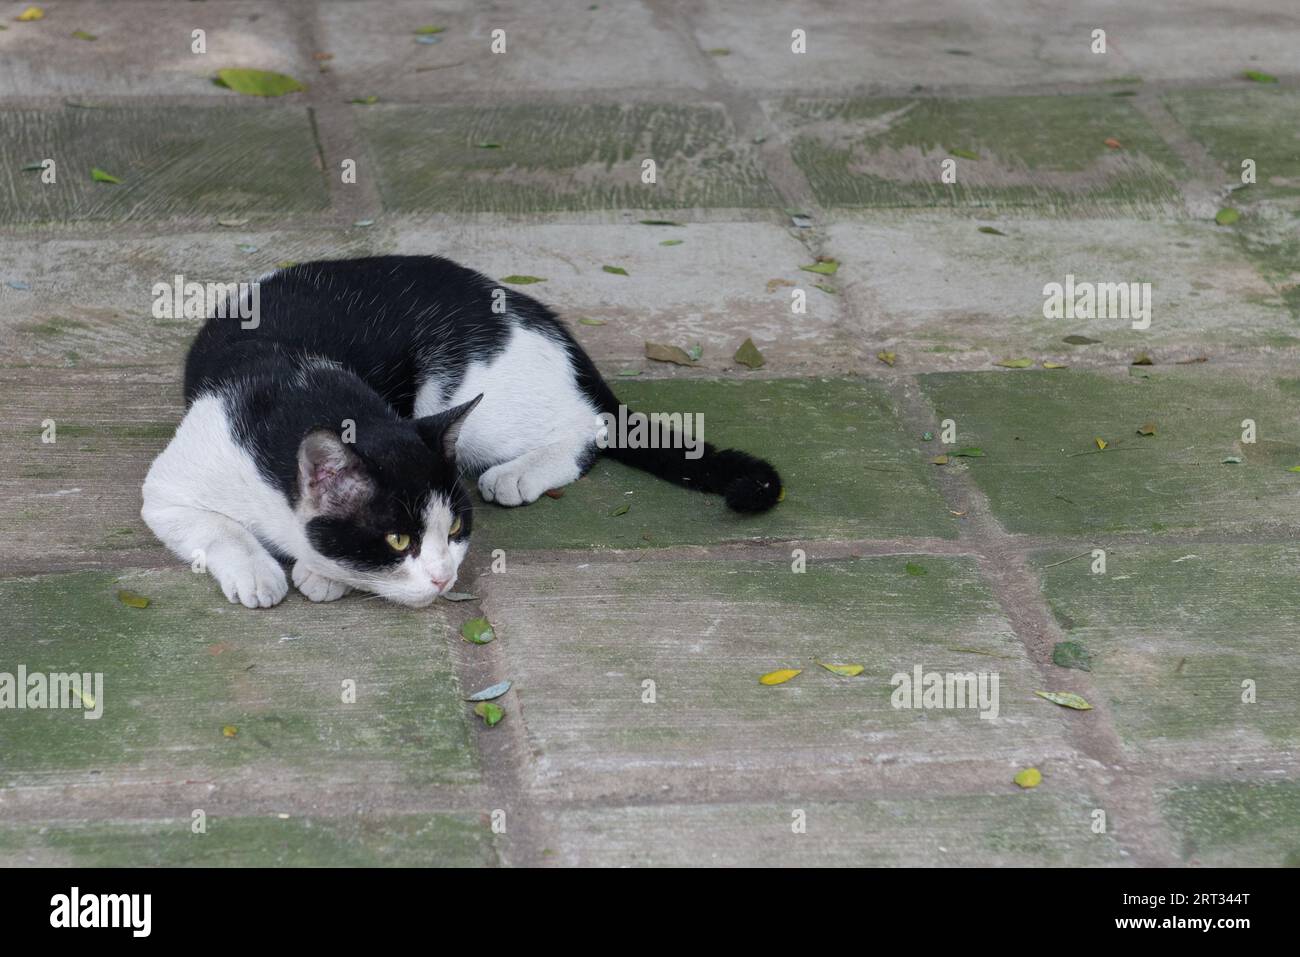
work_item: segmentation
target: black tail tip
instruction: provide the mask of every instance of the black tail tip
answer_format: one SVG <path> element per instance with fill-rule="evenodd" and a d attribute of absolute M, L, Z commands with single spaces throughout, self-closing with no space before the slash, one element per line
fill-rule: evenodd
<path fill-rule="evenodd" d="M 743 513 L 759 513 L 767 511 L 777 504 L 782 494 L 782 485 L 780 475 L 768 462 L 739 451 L 728 450 L 718 454 L 719 458 L 726 460 L 726 465 L 732 476 L 727 482 L 723 493 L 726 504 L 732 510 Z"/>

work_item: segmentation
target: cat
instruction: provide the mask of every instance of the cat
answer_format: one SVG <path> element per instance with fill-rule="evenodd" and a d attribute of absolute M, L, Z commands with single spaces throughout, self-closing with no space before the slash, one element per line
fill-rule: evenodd
<path fill-rule="evenodd" d="M 228 600 L 251 608 L 275 606 L 287 595 L 286 560 L 293 584 L 312 601 L 333 601 L 356 588 L 411 607 L 424 607 L 452 588 L 468 548 L 474 510 L 460 472 L 474 473 L 483 499 L 505 506 L 523 505 L 582 476 L 600 453 L 694 490 L 722 494 L 731 509 L 752 514 L 770 509 L 781 495 L 781 478 L 769 463 L 740 451 L 716 449 L 705 442 L 692 459 L 683 448 L 630 448 L 609 440 L 607 424 L 619 401 L 558 317 L 540 302 L 446 259 L 426 256 L 385 256 L 295 264 L 258 280 L 256 320 L 242 321 L 236 309 L 212 310 L 187 353 L 184 387 L 187 410 L 171 442 L 152 464 L 143 485 L 142 518 L 169 550 L 213 576 Z"/>

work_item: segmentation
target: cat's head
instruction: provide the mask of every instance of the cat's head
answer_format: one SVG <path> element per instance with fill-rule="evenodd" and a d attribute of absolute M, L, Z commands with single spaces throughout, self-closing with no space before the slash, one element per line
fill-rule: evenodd
<path fill-rule="evenodd" d="M 345 443 L 339 433 L 324 428 L 305 435 L 298 450 L 299 518 L 304 521 L 307 540 L 319 557 L 310 559 L 308 567 L 319 574 L 408 606 L 425 607 L 452 587 L 468 548 L 472 522 L 471 499 L 460 478 L 455 458 L 456 441 L 465 418 L 480 401 L 480 397 L 441 413 L 417 419 L 359 423 L 353 441 Z"/>

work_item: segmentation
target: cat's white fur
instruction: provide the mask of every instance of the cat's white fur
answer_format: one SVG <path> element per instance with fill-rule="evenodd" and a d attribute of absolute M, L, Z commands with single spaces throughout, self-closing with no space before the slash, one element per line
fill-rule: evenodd
<path fill-rule="evenodd" d="M 453 587 L 469 542 L 447 540 L 453 516 L 447 502 L 437 497 L 428 506 L 419 555 L 406 557 L 393 571 L 370 575 L 340 565 L 317 552 L 306 537 L 304 506 L 293 509 L 280 491 L 264 479 L 251 455 L 233 439 L 225 397 L 208 394 L 193 403 L 166 449 L 154 462 L 144 482 L 142 517 L 159 539 L 180 558 L 212 573 L 228 599 L 251 608 L 273 606 L 284 598 L 289 587 L 282 567 L 265 545 L 293 558 L 292 582 L 311 601 L 332 601 L 354 587 L 406 605 L 422 608 Z M 490 361 L 473 363 L 448 397 L 445 382 L 424 382 L 415 400 L 415 415 L 424 416 L 456 406 L 481 393 L 485 397 L 463 423 L 457 442 L 457 459 L 468 471 L 482 471 L 478 484 L 484 499 L 508 506 L 524 504 L 579 477 L 578 461 L 604 428 L 590 400 L 580 392 L 564 348 L 546 335 L 516 325 L 504 350 Z"/>

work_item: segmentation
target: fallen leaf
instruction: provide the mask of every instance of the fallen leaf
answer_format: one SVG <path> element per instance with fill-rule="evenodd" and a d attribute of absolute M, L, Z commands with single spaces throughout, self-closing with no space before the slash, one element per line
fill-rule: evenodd
<path fill-rule="evenodd" d="M 1029 789 L 1036 788 L 1042 782 L 1042 774 L 1035 768 L 1029 768 L 1021 771 L 1015 775 L 1014 782 L 1020 787 L 1024 789 Z"/>
<path fill-rule="evenodd" d="M 855 677 L 863 672 L 865 666 L 853 664 L 830 664 L 817 662 L 826 670 L 837 675 L 845 677 Z"/>
<path fill-rule="evenodd" d="M 779 669 L 761 676 L 759 680 L 761 684 L 769 686 L 781 684 L 789 681 L 801 673 L 803 669 Z"/>
<path fill-rule="evenodd" d="M 766 284 L 766 290 L 770 293 L 775 291 L 780 287 L 792 287 L 796 285 L 793 281 L 777 278 L 768 280 Z"/>
<path fill-rule="evenodd" d="M 434 35 L 444 32 L 446 28 L 441 26 L 425 25 L 416 28 L 413 32 L 416 35 Z"/>
<path fill-rule="evenodd" d="M 969 150 L 957 148 L 949 150 L 950 155 L 960 158 L 972 160 L 979 160 L 980 156 L 976 152 Z"/>
<path fill-rule="evenodd" d="M 905 564 L 905 571 L 907 575 L 914 577 L 920 577 L 928 575 L 928 570 L 923 566 L 919 564 L 909 562 Z"/>
<path fill-rule="evenodd" d="M 473 709 L 475 715 L 481 717 L 484 721 L 487 727 L 491 728 L 501 721 L 505 715 L 504 711 L 500 707 L 489 701 L 480 701 Z"/>
<path fill-rule="evenodd" d="M 747 338 L 737 350 L 733 357 L 734 361 L 751 369 L 759 369 L 766 363 L 762 354 L 754 344 L 751 338 Z"/>
<path fill-rule="evenodd" d="M 1287 469 L 1288 472 L 1300 472 L 1300 465 L 1292 466 Z"/>
<path fill-rule="evenodd" d="M 366 105 L 372 105 L 380 101 L 378 95 L 369 95 L 371 96 L 360 97 L 350 100 L 351 104 Z"/>
<path fill-rule="evenodd" d="M 814 283 L 814 288 L 815 288 L 829 295 L 838 295 L 838 290 L 831 286 L 821 283 Z"/>
<path fill-rule="evenodd" d="M 607 265 L 603 265 L 602 270 L 607 273 L 615 275 L 628 276 L 628 272 L 622 267 Z"/>
<path fill-rule="evenodd" d="M 1147 436 L 1156 435 L 1156 425 L 1154 421 L 1150 421 L 1138 427 L 1137 434 Z"/>
<path fill-rule="evenodd" d="M 896 353 L 889 351 L 881 351 L 876 354 L 876 358 L 880 361 L 889 366 L 894 366 L 897 359 Z"/>
<path fill-rule="evenodd" d="M 1058 705 L 1076 710 L 1091 710 L 1092 706 L 1080 696 L 1069 692 L 1054 692 L 1034 691 L 1035 694 Z"/>
<path fill-rule="evenodd" d="M 149 598 L 129 590 L 118 590 L 117 597 L 120 602 L 133 608 L 137 608 L 141 609 L 149 606 L 151 602 Z"/>
<path fill-rule="evenodd" d="M 1236 209 L 1230 208 L 1223 208 L 1218 211 L 1215 216 L 1215 220 L 1217 224 L 1224 226 L 1235 224 L 1240 218 L 1240 214 Z"/>
<path fill-rule="evenodd" d="M 1029 358 L 1018 358 L 1014 359 L 1005 359 L 995 362 L 994 365 L 1006 368 L 1015 369 L 1027 368 L 1033 366 L 1033 360 Z"/>
<path fill-rule="evenodd" d="M 731 50 L 727 48 L 712 48 L 707 51 L 708 55 L 717 56 L 726 56 L 731 54 Z"/>
<path fill-rule="evenodd" d="M 1073 641 L 1063 641 L 1055 644 L 1053 649 L 1052 660 L 1056 666 L 1086 671 L 1091 671 L 1091 657 L 1080 643 Z"/>
<path fill-rule="evenodd" d="M 500 697 L 506 693 L 511 687 L 513 683 L 509 680 L 504 680 L 479 691 L 470 696 L 465 700 L 474 702 L 485 701 L 489 701 Z"/>
<path fill-rule="evenodd" d="M 485 617 L 476 617 L 465 622 L 461 629 L 461 636 L 470 643 L 481 645 L 491 642 L 496 636 L 493 628 Z"/>
<path fill-rule="evenodd" d="M 806 271 L 822 275 L 833 275 L 838 271 L 839 265 L 838 261 L 830 258 L 820 259 L 816 262 L 812 264 L 798 267 L 803 271 Z"/>
<path fill-rule="evenodd" d="M 21 171 L 27 172 L 36 171 L 43 171 L 45 167 L 43 162 L 36 162 L 34 163 L 28 163 L 21 167 Z"/>
<path fill-rule="evenodd" d="M 1094 339 L 1081 335 L 1073 334 L 1064 337 L 1063 341 L 1069 344 L 1077 345 L 1088 344 L 1099 344 L 1101 340 Z"/>
<path fill-rule="evenodd" d="M 1243 73 L 1244 78 L 1257 83 L 1277 83 L 1278 81 L 1275 76 L 1260 71 L 1252 70 L 1248 70 Z"/>
<path fill-rule="evenodd" d="M 374 225 L 375 220 L 371 219 L 362 219 L 356 221 L 352 224 L 354 227 L 367 228 Z"/>
<path fill-rule="evenodd" d="M 563 489 L 557 488 L 547 489 L 543 494 L 552 499 L 558 499 L 563 497 L 564 493 Z"/>
<path fill-rule="evenodd" d="M 786 489 L 783 485 L 778 494 L 777 501 L 779 503 L 784 502 L 786 495 Z M 1297 470 L 1300 470 L 1298 467 Z"/>
<path fill-rule="evenodd" d="M 1095 437 L 1094 441 L 1099 451 L 1107 448 L 1109 443 L 1101 437 Z"/>
<path fill-rule="evenodd" d="M 238 735 L 238 727 L 231 725 L 227 725 L 222 728 L 223 737 L 234 738 Z"/>
<path fill-rule="evenodd" d="M 1242 464 L 1243 461 L 1241 457 L 1235 456 L 1230 456 L 1222 459 L 1222 464 Z"/>
<path fill-rule="evenodd" d="M 1069 367 L 1065 364 L 1048 360 L 1042 363 L 1042 367 L 1047 370 L 1064 369 Z"/>
<path fill-rule="evenodd" d="M 290 93 L 303 91 L 307 88 L 291 76 L 277 72 L 243 68 L 228 68 L 217 71 L 217 77 L 220 84 L 240 94 L 264 97 L 277 97 Z"/>
<path fill-rule="evenodd" d="M 602 326 L 608 323 L 605 319 L 583 318 L 578 320 L 580 324 L 590 326 Z"/>
<path fill-rule="evenodd" d="M 114 184 L 120 184 L 123 180 L 97 167 L 91 169 L 91 177 L 93 181 Z"/>
<path fill-rule="evenodd" d="M 1006 236 L 1005 233 L 991 226 L 980 226 L 977 231 L 984 234 L 1000 236 Z"/>
<path fill-rule="evenodd" d="M 668 239 L 660 242 L 659 246 L 673 246 L 683 244 L 685 240 L 679 239 Z"/>
<path fill-rule="evenodd" d="M 545 282 L 544 278 L 527 275 L 518 275 L 512 274 L 512 275 L 504 277 L 499 281 L 510 284 L 523 285 Z"/>
<path fill-rule="evenodd" d="M 938 455 L 933 457 L 929 460 L 931 464 L 940 466 L 948 464 L 950 458 L 946 455 Z"/>
<path fill-rule="evenodd" d="M 687 353 L 693 362 L 698 362 L 702 356 L 702 345 L 698 343 L 687 350 Z"/>
<path fill-rule="evenodd" d="M 952 453 L 953 457 L 984 457 L 985 453 L 983 449 L 978 447 L 967 447 Z"/>
<path fill-rule="evenodd" d="M 218 218 L 216 222 L 219 226 L 232 228 L 241 227 L 247 224 L 250 220 L 247 218 L 238 218 L 227 217 L 223 218 Z"/>
<path fill-rule="evenodd" d="M 685 351 L 675 346 L 653 343 L 646 340 L 644 347 L 646 357 L 655 361 L 668 362 L 685 366 L 692 366 L 696 364 Z"/>
<path fill-rule="evenodd" d="M 476 600 L 476 596 L 470 593 L 454 592 L 446 592 L 441 596 L 445 601 L 456 602 L 469 601 Z"/>
<path fill-rule="evenodd" d="M 1122 147 L 1121 143 L 1113 137 L 1109 137 L 1103 141 L 1106 146 L 1112 149 L 1121 149 Z"/>
<path fill-rule="evenodd" d="M 1154 364 L 1153 360 L 1151 358 L 1146 352 L 1141 353 L 1132 360 L 1131 365 L 1136 366 L 1150 366 Z"/>
<path fill-rule="evenodd" d="M 92 42 L 98 40 L 97 36 L 82 30 L 76 30 L 71 35 L 73 38 L 85 41 Z"/>
<path fill-rule="evenodd" d="M 624 503 L 616 508 L 610 513 L 612 517 L 618 517 L 628 513 L 630 509 L 630 504 Z"/>
<path fill-rule="evenodd" d="M 38 6 L 29 6 L 16 16 L 16 20 L 22 22 L 29 22 L 43 19 L 45 15 L 43 9 Z"/>
<path fill-rule="evenodd" d="M 501 149 L 503 148 L 502 144 L 491 141 L 482 141 L 475 144 L 476 148 L 485 149 Z"/>
<path fill-rule="evenodd" d="M 633 377 L 641 375 L 641 370 L 633 369 L 626 369 L 624 370 L 620 370 L 617 374 L 622 377 Z"/>
<path fill-rule="evenodd" d="M 1196 364 L 1208 362 L 1208 356 L 1200 356 L 1182 360 L 1177 360 L 1175 364 Z"/>
<path fill-rule="evenodd" d="M 639 221 L 639 224 L 651 226 L 658 226 L 681 227 L 685 225 L 683 223 L 667 220 L 645 219 Z"/>

